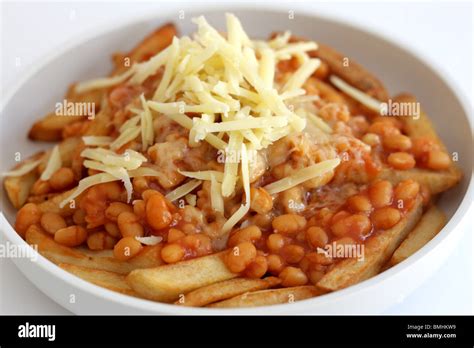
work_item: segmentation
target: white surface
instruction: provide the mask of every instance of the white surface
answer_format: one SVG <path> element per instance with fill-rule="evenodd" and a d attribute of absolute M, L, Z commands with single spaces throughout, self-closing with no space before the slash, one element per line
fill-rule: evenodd
<path fill-rule="evenodd" d="M 426 55 L 445 68 L 466 94 L 472 96 L 472 4 L 427 3 L 419 4 L 404 3 L 400 4 L 352 3 L 322 3 L 318 4 L 294 3 L 283 7 L 296 11 L 326 13 L 374 28 L 411 46 L 421 48 Z M 31 62 L 49 52 L 62 43 L 73 39 L 79 33 L 100 25 L 105 21 L 116 21 L 135 12 L 141 13 L 148 9 L 156 9 L 158 13 L 163 6 L 175 6 L 177 10 L 189 8 L 189 5 L 156 4 L 158 3 L 134 4 L 133 10 L 129 4 L 55 3 L 47 5 L 34 3 L 20 4 L 2 4 L 2 69 L 1 74 L 2 88 L 6 88 L 21 75 Z M 473 312 L 472 257 L 472 234 L 467 230 L 460 247 L 436 274 L 410 296 L 386 312 L 392 314 L 448 314 Z M 0 314 L 63 314 L 67 312 L 44 295 L 19 273 L 11 261 L 0 259 L 1 288 L 0 299 Z"/>

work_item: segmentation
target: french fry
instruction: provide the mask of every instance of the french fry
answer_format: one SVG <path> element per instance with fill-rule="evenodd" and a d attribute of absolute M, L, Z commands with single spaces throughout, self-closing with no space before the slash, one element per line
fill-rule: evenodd
<path fill-rule="evenodd" d="M 461 179 L 462 173 L 453 162 L 448 170 L 441 171 L 420 170 L 412 172 L 417 179 L 423 180 L 431 190 L 432 194 L 439 193 L 448 189 L 458 183 Z M 441 150 L 448 153 L 446 147 L 438 135 L 432 123 L 426 113 L 420 109 L 420 115 L 416 118 L 411 115 L 410 116 L 406 115 L 402 119 L 406 133 L 413 139 L 422 138 L 429 138 L 435 141 Z M 417 103 L 416 97 L 408 94 L 400 94 L 394 98 L 394 103 Z M 401 172 L 398 176 L 404 176 Z"/>
<path fill-rule="evenodd" d="M 137 296 L 135 292 L 128 285 L 125 280 L 125 276 L 124 275 L 108 271 L 83 267 L 71 264 L 60 263 L 59 266 L 63 269 L 72 274 L 84 280 L 107 289 L 124 294 L 131 296 Z"/>
<path fill-rule="evenodd" d="M 62 164 L 63 167 L 70 167 L 72 162 L 73 155 L 76 148 L 81 144 L 82 140 L 80 137 L 70 137 L 61 141 L 58 146 Z"/>
<path fill-rule="evenodd" d="M 141 253 L 126 262 L 117 260 L 113 257 L 93 256 L 87 255 L 77 249 L 66 247 L 57 243 L 39 227 L 37 225 L 33 225 L 27 230 L 25 238 L 30 245 L 37 245 L 39 253 L 54 263 L 58 264 L 63 263 L 71 264 L 78 266 L 107 271 L 123 274 L 127 274 L 133 270 L 142 267 L 154 267 L 162 263 L 160 258 L 152 260 L 151 255 L 156 255 L 157 246 L 149 247 L 145 247 L 146 252 L 141 257 Z"/>
<path fill-rule="evenodd" d="M 70 204 L 66 204 L 62 209 L 59 205 L 62 201 L 68 197 L 73 193 L 75 189 L 72 189 L 58 194 L 49 199 L 44 201 L 38 205 L 39 210 L 43 213 L 49 212 L 56 213 L 64 217 L 70 216 L 74 213 L 75 209 Z M 75 198 L 74 204 L 76 208 L 80 201 L 81 196 Z"/>
<path fill-rule="evenodd" d="M 116 67 L 112 75 L 116 75 L 126 70 L 135 62 L 141 62 L 146 60 L 153 56 L 171 44 L 173 37 L 178 35 L 176 28 L 171 22 L 162 26 L 146 37 L 135 47 L 128 53 L 124 55 L 120 54 L 116 54 L 113 59 Z M 129 64 L 124 64 L 127 57 Z"/>
<path fill-rule="evenodd" d="M 338 76 L 353 86 L 361 90 L 367 94 L 381 101 L 387 101 L 389 95 L 382 82 L 351 58 L 348 62 L 348 64 L 343 64 L 347 59 L 347 57 L 333 48 L 319 42 L 318 43 L 318 49 L 310 52 L 310 56 L 319 58 L 328 65 L 332 73 Z"/>
<path fill-rule="evenodd" d="M 419 222 L 414 229 L 410 232 L 406 238 L 396 250 L 389 261 L 389 265 L 393 266 L 401 262 L 419 250 L 440 232 L 446 223 L 446 217 L 443 212 L 433 205 L 426 212 L 421 218 Z"/>
<path fill-rule="evenodd" d="M 403 240 L 416 224 L 421 216 L 422 210 L 422 205 L 421 198 L 419 198 L 412 209 L 406 215 L 397 225 L 372 237 L 365 243 L 364 252 L 364 258 L 360 260 L 356 258 L 345 259 L 336 264 L 317 284 L 320 287 L 329 291 L 333 291 L 341 289 L 360 282 L 377 274 L 389 259 L 397 247 L 401 244 Z"/>
<path fill-rule="evenodd" d="M 249 292 L 266 289 L 273 287 L 281 283 L 281 279 L 274 277 L 268 277 L 263 279 L 259 279 L 237 278 L 216 283 L 203 287 L 197 289 L 188 293 L 179 300 L 174 303 L 176 304 L 186 306 L 200 307 L 212 303 L 228 299 L 232 297 L 240 295 L 244 293 Z"/>
<path fill-rule="evenodd" d="M 199 288 L 205 286 L 218 282 L 228 280 L 239 276 L 229 271 L 224 263 L 223 258 L 225 252 L 219 253 L 154 268 L 143 269 L 132 271 L 127 277 L 127 281 L 134 290 L 143 297 L 154 300 L 165 302 L 171 302 L 176 301 L 182 295 Z"/>
<path fill-rule="evenodd" d="M 433 195 L 446 191 L 458 183 L 461 177 L 459 172 L 457 170 L 439 171 L 433 171 L 417 168 L 406 170 L 395 170 L 392 168 L 383 168 L 381 172 L 378 174 L 378 178 L 390 181 L 392 184 L 396 184 L 402 181 L 409 179 L 416 181 L 421 185 L 426 186 Z"/>
<path fill-rule="evenodd" d="M 31 188 L 38 178 L 37 170 L 35 169 L 24 175 L 16 177 L 5 177 L 3 183 L 9 199 L 13 206 L 17 209 L 21 208 L 27 201 Z M 38 160 L 46 155 L 44 152 L 40 152 L 15 166 L 14 169 L 20 168 L 25 164 L 34 161 Z"/>
<path fill-rule="evenodd" d="M 314 286 L 300 286 L 298 287 L 293 287 L 276 289 L 264 290 L 246 293 L 223 301 L 208 305 L 207 307 L 218 308 L 232 308 L 253 307 L 289 303 L 321 295 L 326 292 Z"/>

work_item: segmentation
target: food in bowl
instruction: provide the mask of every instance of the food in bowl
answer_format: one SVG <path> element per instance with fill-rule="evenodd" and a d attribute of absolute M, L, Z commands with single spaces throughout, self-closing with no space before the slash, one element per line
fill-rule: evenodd
<path fill-rule="evenodd" d="M 226 34 L 219 33 L 201 17 L 195 19 L 198 28 L 194 36 L 177 38 L 177 31 L 172 23 L 159 28 L 128 53 L 113 55 L 114 69 L 110 76 L 71 85 L 63 102 L 56 104 L 55 111 L 32 125 L 29 139 L 58 142 L 51 150 L 33 155 L 5 175 L 4 186 L 13 206 L 19 209 L 14 229 L 29 243 L 37 246 L 40 253 L 63 269 L 93 283 L 124 294 L 183 306 L 246 307 L 292 302 L 343 289 L 371 277 L 411 256 L 439 232 L 445 223 L 445 215 L 435 206 L 436 196 L 457 184 L 462 176 L 415 98 L 405 93 L 391 99 L 382 83 L 357 63 L 325 45 L 292 36 L 290 32 L 275 33 L 267 40 L 251 40 L 235 16 L 228 14 Z"/>

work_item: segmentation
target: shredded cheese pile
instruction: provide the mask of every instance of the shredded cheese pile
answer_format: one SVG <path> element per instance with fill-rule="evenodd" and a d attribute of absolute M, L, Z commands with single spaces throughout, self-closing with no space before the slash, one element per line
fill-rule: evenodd
<path fill-rule="evenodd" d="M 121 75 L 84 82 L 76 85 L 77 92 L 113 86 L 122 83 L 138 85 L 163 68 L 162 77 L 150 101 L 140 96 L 142 109 L 130 109 L 136 115 L 123 124 L 116 139 L 105 137 L 89 137 L 84 139 L 86 144 L 92 146 L 107 146 L 111 149 L 85 149 L 82 155 L 87 158 L 84 166 L 108 174 L 93 180 L 89 177 L 81 181 L 78 190 L 84 180 L 92 181 L 117 179 L 123 181 L 129 197 L 131 197 L 130 171 L 138 168 L 147 159 L 137 153 L 132 153 L 131 162 L 126 163 L 112 153 L 140 135 L 143 152 L 154 142 L 153 117 L 167 117 L 189 130 L 189 147 L 195 147 L 203 140 L 225 154 L 224 172 L 180 172 L 186 176 L 194 179 L 166 195 L 171 201 L 186 196 L 205 180 L 211 181 L 211 205 L 216 212 L 224 213 L 224 198 L 232 196 L 240 179 L 245 192 L 244 203 L 225 223 L 222 232 L 227 232 L 245 216 L 250 208 L 250 185 L 249 174 L 253 153 L 294 132 L 302 132 L 308 119 L 327 134 L 332 129 L 316 115 L 309 111 L 294 110 L 295 102 L 309 100 L 302 86 L 320 65 L 320 60 L 310 58 L 307 52 L 318 48 L 315 42 L 289 43 L 290 33 L 286 32 L 269 41 L 257 41 L 249 39 L 235 15 L 226 14 L 227 35 L 222 35 L 202 17 L 192 19 L 198 28 L 193 38 L 188 37 L 174 38 L 170 46 L 145 62 L 134 65 Z M 272 193 L 276 193 L 332 170 L 339 164 L 339 160 L 330 160 L 272 184 Z M 296 57 L 300 66 L 287 80 L 280 84 L 275 83 L 277 63 Z M 192 118 L 185 113 L 194 113 L 198 115 Z"/>

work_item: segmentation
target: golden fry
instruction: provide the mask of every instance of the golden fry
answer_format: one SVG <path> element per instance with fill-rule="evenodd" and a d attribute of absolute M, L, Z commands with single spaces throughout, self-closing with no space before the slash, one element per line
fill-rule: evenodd
<path fill-rule="evenodd" d="M 389 265 L 394 265 L 401 262 L 419 250 L 440 232 L 446 223 L 446 217 L 444 213 L 435 206 L 433 204 L 421 218 L 419 222 L 414 229 L 410 232 L 406 238 L 396 250 L 389 261 Z"/>
<path fill-rule="evenodd" d="M 136 270 L 131 272 L 127 277 L 127 281 L 130 285 L 137 293 L 146 298 L 159 301 L 168 302 L 176 301 L 182 295 L 199 288 L 205 286 L 218 282 L 234 278 L 239 275 L 230 272 L 224 263 L 223 259 L 224 253 L 219 253 L 154 268 Z"/>
<path fill-rule="evenodd" d="M 383 232 L 372 237 L 365 243 L 364 254 L 364 259 L 352 258 L 343 260 L 338 263 L 327 273 L 323 277 L 317 284 L 321 288 L 331 291 L 338 290 L 360 282 L 377 274 L 406 236 L 415 226 L 422 214 L 422 204 L 420 198 L 409 213 L 396 225 L 390 229 Z"/>
<path fill-rule="evenodd" d="M 232 297 L 240 295 L 244 293 L 271 288 L 277 285 L 281 282 L 279 278 L 273 277 L 269 277 L 262 279 L 237 278 L 216 283 L 203 287 L 197 289 L 187 294 L 175 303 L 179 305 L 199 307 L 212 303 L 228 299 Z"/>
<path fill-rule="evenodd" d="M 251 292 L 209 305 L 207 307 L 218 308 L 238 308 L 264 306 L 289 303 L 321 295 L 326 292 L 314 286 L 300 286 L 298 287 L 292 287 Z"/>
<path fill-rule="evenodd" d="M 82 279 L 89 282 L 107 289 L 124 294 L 131 296 L 137 296 L 135 292 L 128 285 L 125 280 L 125 276 L 124 275 L 108 271 L 101 270 L 84 267 L 71 264 L 61 263 L 58 265 L 63 269 L 72 274 L 73 274 Z"/>

